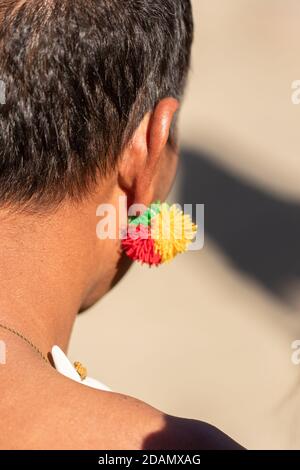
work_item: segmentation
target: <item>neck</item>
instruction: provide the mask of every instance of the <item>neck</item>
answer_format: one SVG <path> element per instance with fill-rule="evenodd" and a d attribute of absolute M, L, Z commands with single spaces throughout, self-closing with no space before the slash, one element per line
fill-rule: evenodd
<path fill-rule="evenodd" d="M 87 248 L 88 244 L 86 227 L 78 213 L 70 214 L 70 209 L 62 209 L 57 213 L 48 217 L 10 215 L 0 212 L 0 323 L 13 328 L 30 340 L 46 356 L 55 343 L 66 351 L 75 319 L 89 288 L 86 282 L 88 267 L 86 260 L 91 258 L 87 256 Z M 83 248 L 78 256 L 78 246 Z"/>

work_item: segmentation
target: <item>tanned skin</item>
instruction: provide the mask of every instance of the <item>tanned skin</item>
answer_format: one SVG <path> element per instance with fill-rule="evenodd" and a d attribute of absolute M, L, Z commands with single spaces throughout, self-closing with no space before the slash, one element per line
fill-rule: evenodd
<path fill-rule="evenodd" d="M 158 199 L 165 200 L 173 181 L 177 165 L 177 151 L 168 144 L 170 126 L 179 104 L 174 98 L 166 98 L 159 103 L 153 112 L 146 115 L 119 159 L 119 165 L 105 177 L 100 178 L 92 194 L 80 202 L 65 200 L 58 208 L 38 213 L 20 211 L 13 207 L 0 209 L 0 321 L 16 329 L 33 342 L 47 356 L 56 343 L 66 352 L 74 322 L 79 311 L 86 310 L 105 295 L 127 269 L 121 259 L 120 240 L 99 240 L 96 235 L 96 209 L 100 203 L 111 203 L 118 209 L 118 196 L 125 196 L 131 201 L 147 205 Z M 0 403 L 0 449 L 7 449 L 240 449 L 238 445 L 218 430 L 204 423 L 171 417 L 138 400 L 115 393 L 101 392 L 78 384 L 64 377 L 48 364 L 27 344 L 15 335 L 1 329 L 1 338 L 7 345 L 7 364 L 0 367 L 1 398 Z"/>

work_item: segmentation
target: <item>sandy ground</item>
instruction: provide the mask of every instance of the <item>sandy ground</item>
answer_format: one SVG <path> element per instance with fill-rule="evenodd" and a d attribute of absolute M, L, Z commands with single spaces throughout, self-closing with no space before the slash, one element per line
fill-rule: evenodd
<path fill-rule="evenodd" d="M 300 196 L 300 140 L 299 135 L 300 107 L 291 104 L 291 82 L 300 78 L 299 45 L 300 2 L 291 0 L 195 0 L 196 39 L 191 79 L 181 121 L 184 155 L 187 149 L 192 150 L 200 169 L 212 163 L 214 170 L 189 179 L 188 172 L 180 172 L 173 198 L 183 198 L 182 187 L 195 187 L 201 199 L 193 202 L 205 203 L 208 226 L 204 250 L 179 257 L 174 263 L 156 270 L 135 266 L 124 281 L 99 304 L 77 320 L 69 356 L 86 364 L 90 373 L 118 391 L 136 396 L 169 413 L 208 421 L 216 425 L 249 448 L 300 448 L 300 367 L 291 362 L 291 342 L 300 337 L 298 282 L 300 254 L 297 250 L 297 235 L 292 245 L 290 235 L 299 232 L 300 214 L 298 203 Z M 231 231 L 224 231 L 222 221 L 224 216 L 218 205 L 207 203 L 206 197 L 225 197 L 231 190 L 229 174 L 238 188 L 228 209 L 237 204 L 237 214 L 231 223 Z M 246 240 L 237 259 L 236 245 L 241 236 Z M 282 231 L 272 228 L 274 221 L 279 220 Z M 228 184 L 222 190 L 218 182 L 225 178 Z M 251 209 L 251 218 L 244 218 L 246 207 Z M 257 204 L 253 210 L 251 200 Z"/>

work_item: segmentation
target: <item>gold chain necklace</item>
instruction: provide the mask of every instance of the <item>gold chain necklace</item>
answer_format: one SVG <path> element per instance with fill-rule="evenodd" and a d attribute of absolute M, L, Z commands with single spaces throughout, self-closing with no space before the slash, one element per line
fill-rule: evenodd
<path fill-rule="evenodd" d="M 43 361 L 49 365 L 51 363 L 50 362 L 47 358 L 41 351 L 38 347 L 33 344 L 31 340 L 30 340 L 18 331 L 6 325 L 0 323 L 0 328 L 1 328 L 15 335 L 21 339 L 34 349 L 39 355 L 43 360 Z M 74 367 L 77 372 L 82 380 L 84 380 L 87 376 L 87 369 L 78 361 L 74 363 Z"/>
<path fill-rule="evenodd" d="M 0 328 L 1 328 L 19 337 L 20 338 L 33 348 L 47 364 L 50 364 L 49 360 L 46 357 L 41 351 L 38 347 L 37 347 L 26 337 L 15 329 L 8 326 L 0 323 Z"/>

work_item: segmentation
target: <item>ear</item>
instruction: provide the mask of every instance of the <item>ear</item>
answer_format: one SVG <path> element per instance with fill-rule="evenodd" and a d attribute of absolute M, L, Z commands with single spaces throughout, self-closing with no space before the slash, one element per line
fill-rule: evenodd
<path fill-rule="evenodd" d="M 179 107 L 178 101 L 173 98 L 166 98 L 160 101 L 152 113 L 147 113 L 135 132 L 130 142 L 124 151 L 119 164 L 119 184 L 121 188 L 126 194 L 130 203 L 149 205 L 154 201 L 154 196 L 156 193 L 155 186 L 159 177 L 160 168 L 162 167 L 162 161 L 165 156 L 165 151 L 169 138 L 171 125 L 175 114 Z"/>

